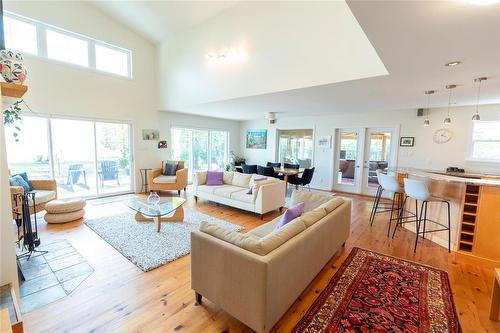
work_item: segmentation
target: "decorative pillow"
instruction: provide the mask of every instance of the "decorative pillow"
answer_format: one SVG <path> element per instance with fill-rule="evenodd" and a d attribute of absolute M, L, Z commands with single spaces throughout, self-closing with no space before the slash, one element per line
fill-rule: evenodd
<path fill-rule="evenodd" d="M 252 194 L 255 186 L 255 183 L 261 181 L 267 180 L 267 177 L 262 177 L 260 178 L 254 178 L 253 180 L 253 184 L 249 187 L 249 191 L 245 194 Z"/>
<path fill-rule="evenodd" d="M 275 230 L 279 229 L 296 218 L 301 216 L 303 214 L 304 210 L 304 203 L 299 203 L 287 209 L 278 223 L 275 228 Z"/>
<path fill-rule="evenodd" d="M 232 185 L 233 176 L 233 172 L 229 171 L 224 171 L 223 180 L 224 184 L 227 184 Z"/>
<path fill-rule="evenodd" d="M 11 176 L 9 180 L 11 186 L 21 186 L 25 192 L 28 192 L 32 190 L 30 185 L 21 175 L 17 174 L 18 175 Z"/>
<path fill-rule="evenodd" d="M 223 179 L 224 172 L 209 171 L 207 173 L 207 178 L 206 185 L 209 186 L 222 185 L 224 184 Z"/>
<path fill-rule="evenodd" d="M 178 169 L 178 165 L 177 163 L 167 162 L 167 165 L 166 163 L 164 171 L 163 175 L 168 176 L 172 176 L 176 175 L 177 167 Z"/>
<path fill-rule="evenodd" d="M 233 174 L 232 185 L 245 188 L 248 188 L 250 179 L 251 178 L 251 174 L 244 174 L 236 172 Z"/>

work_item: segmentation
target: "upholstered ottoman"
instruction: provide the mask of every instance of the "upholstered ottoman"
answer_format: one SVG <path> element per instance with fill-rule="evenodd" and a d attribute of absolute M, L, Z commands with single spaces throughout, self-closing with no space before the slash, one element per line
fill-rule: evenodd
<path fill-rule="evenodd" d="M 46 213 L 44 218 L 47 223 L 64 223 L 74 221 L 79 219 L 83 217 L 85 212 L 83 208 L 85 207 L 86 201 L 80 198 L 65 200 L 54 200 L 47 203 L 45 207 Z"/>

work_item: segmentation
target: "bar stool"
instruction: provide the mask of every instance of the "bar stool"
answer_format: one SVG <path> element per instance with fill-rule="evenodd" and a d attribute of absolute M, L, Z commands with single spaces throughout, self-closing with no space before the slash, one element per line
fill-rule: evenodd
<path fill-rule="evenodd" d="M 408 196 L 416 201 L 415 206 L 416 211 L 415 213 L 417 222 L 416 225 L 416 235 L 414 247 L 414 254 L 416 251 L 419 234 L 425 239 L 425 234 L 428 233 L 443 231 L 448 231 L 448 252 L 451 252 L 451 221 L 450 204 L 448 200 L 444 198 L 433 196 L 430 194 L 426 183 L 422 181 L 404 178 L 404 188 L 407 196 L 403 204 L 404 205 Z M 448 224 L 447 226 L 436 221 L 427 219 L 427 208 L 429 202 L 438 202 L 447 206 Z M 442 229 L 428 230 L 426 232 L 426 226 L 427 220 L 442 227 Z M 418 210 L 418 201 L 421 201 L 420 213 Z M 423 221 L 423 231 L 419 230 Z"/>
<path fill-rule="evenodd" d="M 389 225 L 387 235 L 389 238 L 392 221 L 396 220 L 396 223 L 399 223 L 401 204 L 404 198 L 404 189 L 401 187 L 394 174 L 383 174 L 381 170 L 377 170 L 377 176 L 379 185 L 375 199 L 374 204 L 370 218 L 370 226 L 372 226 L 375 220 L 376 214 L 390 211 L 391 213 L 389 221 Z M 377 209 L 379 208 L 380 200 L 384 191 L 388 192 L 393 193 L 391 208 L 386 207 L 382 210 Z M 398 212 L 395 219 L 393 218 L 394 210 Z M 398 199 L 398 206 L 399 207 L 395 208 L 396 199 Z"/>

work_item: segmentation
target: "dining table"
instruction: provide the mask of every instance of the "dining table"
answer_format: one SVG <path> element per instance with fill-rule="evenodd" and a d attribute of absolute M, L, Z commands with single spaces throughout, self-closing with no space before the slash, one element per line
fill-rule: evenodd
<path fill-rule="evenodd" d="M 296 169 L 292 168 L 274 167 L 274 173 L 283 175 L 283 179 L 285 183 L 285 188 L 288 188 L 288 181 L 289 177 L 297 176 L 303 173 L 305 169 L 306 168 L 302 168 Z M 235 166 L 235 169 L 242 171 L 242 167 L 240 166 Z M 286 195 L 286 190 L 285 192 L 285 197 Z"/>

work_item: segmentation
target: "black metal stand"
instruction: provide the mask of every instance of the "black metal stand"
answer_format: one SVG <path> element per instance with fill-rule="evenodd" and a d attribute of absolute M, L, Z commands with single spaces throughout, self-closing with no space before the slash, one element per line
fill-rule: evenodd
<path fill-rule="evenodd" d="M 148 191 L 148 180 L 147 175 L 148 171 L 153 170 L 150 168 L 142 168 L 141 170 L 140 168 L 141 182 L 141 193 L 147 193 Z"/>
<path fill-rule="evenodd" d="M 18 198 L 16 200 L 20 199 L 22 203 L 22 216 L 23 236 L 19 238 L 18 243 L 22 242 L 22 246 L 27 251 L 17 256 L 18 260 L 25 257 L 29 260 L 33 254 L 37 253 L 42 254 L 48 253 L 45 251 L 40 251 L 35 249 L 41 244 L 39 236 L 37 224 L 36 212 L 34 209 L 34 223 L 32 223 L 29 204 L 30 198 L 33 203 L 33 207 L 37 206 L 36 205 L 35 198 L 35 193 L 31 192 L 26 192 L 22 194 L 17 194 Z"/>

